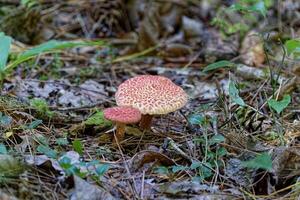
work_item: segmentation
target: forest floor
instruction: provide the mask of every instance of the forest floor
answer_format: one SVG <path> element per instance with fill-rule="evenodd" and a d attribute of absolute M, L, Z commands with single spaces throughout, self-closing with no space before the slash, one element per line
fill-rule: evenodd
<path fill-rule="evenodd" d="M 250 1 L 192 0 L 188 1 L 172 0 L 114 0 L 62 1 L 52 0 L 0 1 L 0 32 L 12 38 L 8 62 L 3 67 L 4 43 L 0 44 L 1 91 L 0 104 L 0 199 L 197 199 L 298 199 L 300 194 L 300 103 L 300 22 L 300 3 L 296 0 L 256 0 Z M 112 123 L 103 118 L 103 109 L 116 105 L 115 94 L 120 84 L 130 78 L 143 74 L 160 75 L 170 79 L 187 93 L 189 98 L 187 104 L 179 110 L 165 115 L 155 116 L 150 130 L 142 130 L 136 125 L 127 126 L 125 139 L 117 144 L 113 142 L 115 129 Z"/>

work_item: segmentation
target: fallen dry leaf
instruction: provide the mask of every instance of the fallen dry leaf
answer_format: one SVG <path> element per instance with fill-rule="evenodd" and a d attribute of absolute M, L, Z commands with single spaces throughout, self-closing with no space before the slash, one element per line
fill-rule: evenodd
<path fill-rule="evenodd" d="M 134 172 L 135 171 L 144 167 L 145 163 L 146 164 L 152 163 L 151 167 L 152 166 L 159 163 L 159 164 L 167 166 L 170 166 L 175 164 L 175 162 L 171 159 L 165 155 L 161 153 L 153 151 L 147 150 L 137 153 L 135 156 L 134 155 L 131 161 L 131 170 L 132 168 Z"/>
<path fill-rule="evenodd" d="M 284 180 L 299 176 L 300 174 L 300 148 L 298 147 L 278 147 L 274 150 L 273 157 L 274 155 L 273 164 L 273 169 L 272 171 L 277 178 L 282 180 L 283 178 Z"/>
<path fill-rule="evenodd" d="M 6 192 L 0 191 L 0 199 L 3 200 L 17 200 L 19 199 L 15 197 L 5 193 Z"/>
<path fill-rule="evenodd" d="M 209 200 L 213 200 L 217 199 L 224 200 L 234 199 L 237 192 L 238 191 L 228 191 L 228 193 L 225 193 L 220 191 L 218 186 L 216 185 L 211 186 L 211 185 L 202 184 L 197 182 L 183 181 L 176 181 L 178 182 L 165 183 L 155 186 L 155 189 L 162 193 L 166 195 L 165 197 L 164 195 L 159 199 L 172 199 L 171 197 L 177 196 L 175 198 L 186 199 Z M 240 195 L 239 193 L 238 196 Z"/>
<path fill-rule="evenodd" d="M 254 31 L 250 31 L 245 37 L 242 43 L 240 51 L 242 61 L 246 64 L 252 66 L 260 66 L 264 63 L 265 59 L 264 47 L 263 46 L 263 41 L 260 37 L 258 33 Z"/>
<path fill-rule="evenodd" d="M 73 177 L 74 181 L 74 189 L 71 191 L 70 196 L 70 200 L 104 200 L 102 199 L 109 200 L 113 200 L 115 199 L 110 193 L 106 191 L 102 188 L 96 185 L 94 185 L 76 176 Z"/>

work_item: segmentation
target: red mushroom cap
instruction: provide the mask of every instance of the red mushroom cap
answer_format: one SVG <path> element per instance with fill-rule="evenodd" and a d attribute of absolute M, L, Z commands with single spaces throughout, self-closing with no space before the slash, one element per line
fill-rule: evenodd
<path fill-rule="evenodd" d="M 104 112 L 104 117 L 109 120 L 114 122 L 126 124 L 130 124 L 139 122 L 141 119 L 141 114 L 139 110 L 131 107 L 121 106 L 116 106 L 118 107 L 113 107 L 105 109 L 104 108 L 103 114 Z"/>
<path fill-rule="evenodd" d="M 152 115 L 159 114 L 166 114 L 174 111 L 182 107 L 186 104 L 188 98 L 187 95 L 183 89 L 175 84 L 169 79 L 165 77 L 152 75 L 142 75 L 129 79 L 124 82 L 119 86 L 115 96 L 117 105 L 120 106 L 130 106 L 139 109 L 142 114 L 148 114 Z"/>

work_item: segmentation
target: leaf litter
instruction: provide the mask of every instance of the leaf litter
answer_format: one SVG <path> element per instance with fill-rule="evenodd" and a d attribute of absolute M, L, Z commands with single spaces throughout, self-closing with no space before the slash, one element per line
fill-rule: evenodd
<path fill-rule="evenodd" d="M 108 1 L 104 0 L 101 4 L 90 1 L 75 3 L 69 2 L 64 3 L 58 2 L 38 3 L 36 10 L 25 15 L 20 14 L 20 20 L 38 19 L 32 25 L 41 28 L 39 38 L 31 37 L 33 29 L 20 33 L 9 29 L 13 21 L 7 22 L 8 26 L 0 29 L 14 37 L 13 50 L 17 52 L 32 45 L 45 42 L 55 34 L 55 39 L 72 40 L 76 38 L 94 39 L 101 37 L 112 37 L 105 40 L 114 47 L 80 47 L 52 54 L 41 55 L 31 61 L 20 64 L 4 82 L 2 92 L 0 101 L 0 129 L 2 133 L 1 144 L 1 196 L 11 199 L 182 199 L 248 199 L 296 198 L 299 194 L 299 94 L 297 64 L 288 57 L 282 61 L 282 48 L 273 37 L 259 37 L 256 33 L 262 31 L 263 27 L 255 27 L 250 17 L 244 20 L 249 29 L 236 31 L 234 23 L 227 31 L 222 29 L 222 23 L 217 28 L 209 22 L 225 10 L 223 18 L 235 23 L 237 19 L 243 18 L 243 12 L 227 12 L 226 7 L 232 5 L 231 0 L 225 3 L 215 0 L 210 5 L 207 0 L 200 3 L 172 1 L 161 2 L 131 1 L 127 4 L 120 0 Z M 142 132 L 137 126 L 129 126 L 124 141 L 117 146 L 112 145 L 114 131 L 110 123 L 104 120 L 101 109 L 115 105 L 114 94 L 118 85 L 128 78 L 144 73 L 166 76 L 179 85 L 189 94 L 190 100 L 182 110 L 155 119 L 151 130 Z M 293 19 L 298 19 L 299 7 L 296 1 L 282 1 L 282 23 L 290 28 L 283 30 L 285 39 L 291 29 L 296 38 L 300 36 L 296 23 L 285 23 Z M 8 10 L 24 11 L 24 7 L 5 5 Z M 43 24 L 37 17 L 43 12 Z M 265 14 L 261 7 L 251 7 L 256 9 Z M 7 174 L 8 169 L 15 169 Z"/>

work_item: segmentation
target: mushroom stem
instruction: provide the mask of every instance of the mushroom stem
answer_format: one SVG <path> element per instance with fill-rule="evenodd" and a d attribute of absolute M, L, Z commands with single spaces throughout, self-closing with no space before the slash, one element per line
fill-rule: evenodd
<path fill-rule="evenodd" d="M 116 125 L 116 131 L 115 136 L 113 140 L 113 143 L 120 142 L 124 140 L 125 134 L 125 128 L 126 124 L 121 123 L 117 122 Z M 117 138 L 117 142 L 116 140 Z"/>
<path fill-rule="evenodd" d="M 145 114 L 147 115 L 142 115 L 141 120 L 139 126 L 140 124 L 141 129 L 150 129 L 153 116 L 154 115 Z"/>

